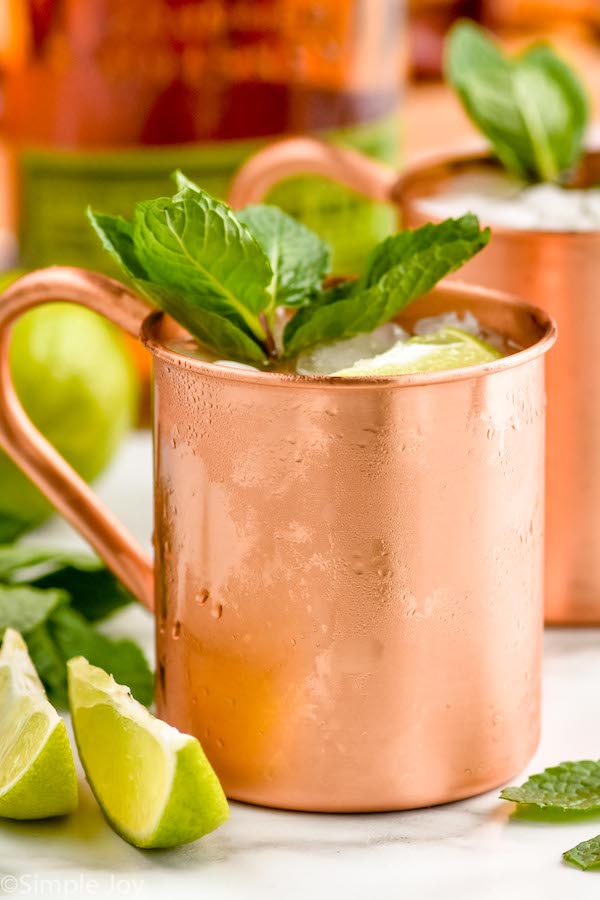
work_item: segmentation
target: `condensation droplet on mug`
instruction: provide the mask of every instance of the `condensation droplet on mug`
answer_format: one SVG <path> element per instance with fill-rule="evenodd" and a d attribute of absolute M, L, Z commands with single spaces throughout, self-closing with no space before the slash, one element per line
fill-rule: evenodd
<path fill-rule="evenodd" d="M 211 616 L 215 619 L 220 619 L 222 615 L 223 611 L 223 606 L 219 603 L 215 603 L 211 609 Z"/>
<path fill-rule="evenodd" d="M 158 668 L 158 677 L 159 689 L 164 696 L 166 685 L 166 670 L 165 666 L 164 661 L 160 660 Z"/>
<path fill-rule="evenodd" d="M 195 601 L 201 606 L 206 604 L 208 600 L 210 595 L 208 589 L 204 588 L 197 592 L 195 596 Z"/>
<path fill-rule="evenodd" d="M 172 630 L 172 636 L 174 640 L 178 640 L 180 636 L 181 632 L 181 622 L 178 620 L 176 620 L 173 625 Z"/>

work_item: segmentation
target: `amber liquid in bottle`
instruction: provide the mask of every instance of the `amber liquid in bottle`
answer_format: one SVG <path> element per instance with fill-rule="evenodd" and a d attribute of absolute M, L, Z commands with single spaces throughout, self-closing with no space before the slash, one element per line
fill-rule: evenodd
<path fill-rule="evenodd" d="M 289 133 L 310 132 L 328 136 L 390 161 L 395 161 L 403 43 L 402 0 L 102 0 L 9 0 L 7 29 L 0 37 L 0 48 L 5 72 L 3 126 L 13 152 L 16 202 L 20 223 L 22 261 L 28 265 L 59 263 L 104 265 L 82 215 L 87 203 L 109 212 L 127 214 L 136 200 L 171 191 L 168 174 L 178 166 L 212 193 L 224 196 L 233 170 L 266 139 Z M 339 270 L 393 226 L 390 211 L 365 202 L 328 183 L 301 178 L 278 187 L 273 198 L 335 241 Z M 344 228 L 351 215 L 354 228 Z"/>

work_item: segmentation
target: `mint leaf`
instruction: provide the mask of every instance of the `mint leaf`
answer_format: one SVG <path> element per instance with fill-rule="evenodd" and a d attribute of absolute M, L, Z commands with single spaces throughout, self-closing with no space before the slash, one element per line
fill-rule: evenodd
<path fill-rule="evenodd" d="M 178 169 L 171 176 L 175 182 L 179 191 L 182 191 L 188 189 L 197 193 L 202 193 L 201 188 L 194 182 L 185 175 L 182 171 Z"/>
<path fill-rule="evenodd" d="M 96 631 L 91 623 L 105 618 L 131 602 L 133 598 L 98 558 L 90 554 L 17 545 L 0 546 L 0 639 L 7 627 L 15 628 L 24 636 L 33 661 L 51 700 L 56 706 L 65 706 L 67 702 L 67 678 L 66 663 L 73 655 L 84 655 L 92 662 L 110 670 L 130 687 L 139 701 L 149 704 L 152 698 L 153 676 L 144 655 L 137 645 L 127 640 L 113 640 Z"/>
<path fill-rule="evenodd" d="M 546 44 L 538 44 L 528 49 L 517 59 L 515 77 L 516 89 L 528 127 L 537 162 L 539 179 L 557 182 L 578 163 L 582 155 L 585 136 L 589 118 L 589 106 L 585 91 L 576 73 Z"/>
<path fill-rule="evenodd" d="M 154 678 L 145 656 L 135 643 L 127 639 L 114 640 L 98 632 L 84 617 L 75 610 L 65 606 L 56 609 L 47 624 L 48 633 L 64 664 L 64 683 L 66 687 L 66 661 L 76 655 L 83 655 L 91 663 L 101 667 L 113 675 L 118 682 L 129 687 L 134 697 L 147 706 L 152 702 Z"/>
<path fill-rule="evenodd" d="M 30 547 L 26 545 L 7 544 L 0 546 L 0 581 L 6 581 L 21 571 L 30 569 L 59 555 L 61 551 L 56 552 L 38 548 Z"/>
<path fill-rule="evenodd" d="M 470 212 L 457 219 L 448 219 L 440 223 L 429 223 L 417 229 L 408 229 L 387 238 L 374 248 L 367 261 L 365 272 L 356 284 L 356 289 L 369 288 L 376 284 L 396 267 L 411 263 L 422 254 L 430 254 L 434 265 L 437 259 L 444 264 L 439 275 L 426 273 L 427 280 L 418 289 L 421 294 L 431 289 L 440 278 L 459 267 L 487 244 L 490 236 L 489 229 L 481 230 L 477 216 Z"/>
<path fill-rule="evenodd" d="M 293 358 L 306 349 L 317 344 L 351 337 L 359 333 L 372 331 L 384 317 L 388 299 L 384 294 L 369 296 L 367 291 L 355 293 L 351 292 L 346 296 L 344 291 L 338 300 L 339 292 L 327 297 L 323 297 L 309 306 L 301 308 L 284 328 L 284 345 L 286 357 Z"/>
<path fill-rule="evenodd" d="M 471 213 L 457 219 L 450 219 L 438 224 L 428 224 L 416 230 L 408 230 L 386 239 L 372 252 L 365 275 L 353 285 L 335 289 L 309 306 L 301 309 L 285 328 L 284 337 L 286 355 L 292 357 L 318 343 L 348 338 L 362 332 L 370 331 L 394 317 L 415 298 L 429 292 L 441 278 L 457 269 L 486 245 L 490 237 L 489 229 L 481 230 L 477 218 Z"/>
<path fill-rule="evenodd" d="M 391 319 L 414 299 L 427 293 L 444 277 L 458 269 L 487 245 L 491 235 L 490 229 L 481 230 L 476 216 L 469 213 L 457 220 L 450 219 L 438 224 L 428 224 L 414 231 L 407 231 L 389 238 L 374 251 L 368 270 L 368 303 L 378 302 L 381 296 L 387 297 L 387 302 L 377 325 Z"/>
<path fill-rule="evenodd" d="M 130 277 L 137 279 L 146 279 L 146 274 L 136 255 L 133 240 L 133 225 L 122 217 L 108 215 L 97 212 L 88 207 L 87 212 L 88 218 L 99 237 L 104 247 Z"/>
<path fill-rule="evenodd" d="M 259 316 L 270 304 L 268 288 L 273 276 L 268 259 L 248 230 L 238 222 L 229 207 L 206 194 L 186 188 L 170 199 L 163 198 L 138 204 L 135 211 L 133 234 L 136 255 L 147 275 L 147 280 L 171 293 L 171 303 L 185 311 L 188 317 L 198 307 L 229 319 L 259 343 L 266 340 L 266 332 Z"/>
<path fill-rule="evenodd" d="M 445 67 L 447 80 L 456 90 L 470 118 L 490 141 L 497 155 L 506 168 L 525 180 L 542 181 L 557 181 L 576 164 L 582 152 L 584 135 L 589 116 L 588 102 L 583 88 L 574 72 L 549 47 L 542 45 L 531 48 L 513 60 L 506 57 L 484 30 L 469 21 L 456 23 L 449 33 Z"/>
<path fill-rule="evenodd" d="M 184 300 L 172 292 L 145 281 L 135 281 L 134 284 L 137 289 L 183 326 L 203 344 L 225 358 L 239 360 L 261 366 L 267 359 L 264 349 L 244 329 L 243 321 L 238 322 L 205 308 L 205 298 L 188 291 Z"/>
<path fill-rule="evenodd" d="M 47 622 L 38 626 L 27 634 L 25 638 L 31 659 L 45 687 L 50 702 L 58 708 L 68 708 L 68 703 L 66 662 L 50 634 Z"/>
<path fill-rule="evenodd" d="M 66 565 L 35 580 L 33 584 L 39 588 L 46 589 L 54 588 L 63 591 L 69 595 L 71 600 L 71 607 L 77 610 L 90 622 L 102 621 L 118 610 L 132 603 L 134 599 L 113 574 L 99 561 L 94 561 L 96 564 L 87 568 L 76 565 Z"/>
<path fill-rule="evenodd" d="M 98 558 L 88 553 L 39 548 L 22 545 L 0 546 L 0 582 L 17 585 L 24 583 L 39 589 L 56 589 L 69 595 L 72 606 L 77 609 L 90 621 L 97 621 L 106 618 L 117 610 L 133 602 L 133 598 Z"/>
<path fill-rule="evenodd" d="M 331 248 L 312 231 L 276 207 L 265 205 L 251 205 L 237 213 L 237 219 L 243 223 L 253 235 L 267 256 L 273 273 L 269 289 L 272 307 L 281 306 L 294 307 L 306 305 L 313 295 L 320 291 L 323 280 L 330 270 L 331 258 Z"/>
<path fill-rule="evenodd" d="M 8 627 L 15 629 L 25 636 L 32 630 L 46 621 L 51 613 L 61 605 L 68 602 L 68 596 L 61 590 L 43 590 L 24 585 L 0 585 L 0 639 Z"/>
<path fill-rule="evenodd" d="M 0 581 L 24 580 L 34 570 L 41 576 L 65 567 L 70 566 L 86 571 L 95 571 L 105 568 L 104 564 L 95 556 L 84 552 L 51 548 L 44 548 L 20 544 L 0 545 Z"/>
<path fill-rule="evenodd" d="M 584 870 L 591 869 L 600 866 L 600 835 L 582 842 L 577 845 L 563 854 L 563 858 L 568 862 Z"/>
<path fill-rule="evenodd" d="M 521 804 L 560 811 L 589 810 L 600 809 L 600 760 L 585 760 L 573 762 L 564 762 L 557 766 L 545 769 L 542 773 L 531 776 L 524 784 L 518 787 L 507 787 L 500 794 L 500 798 Z"/>
<path fill-rule="evenodd" d="M 33 527 L 26 519 L 18 518 L 2 514 L 0 517 L 0 544 L 6 543 L 15 540 Z"/>

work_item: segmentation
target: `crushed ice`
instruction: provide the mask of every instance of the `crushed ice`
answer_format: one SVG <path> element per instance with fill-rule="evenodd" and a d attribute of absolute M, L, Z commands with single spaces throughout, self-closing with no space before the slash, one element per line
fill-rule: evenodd
<path fill-rule="evenodd" d="M 458 217 L 468 211 L 475 213 L 484 224 L 501 226 L 524 230 L 567 231 L 586 232 L 600 230 L 600 186 L 584 189 L 568 189 L 552 184 L 525 186 L 517 180 L 506 175 L 472 172 L 457 176 L 445 192 L 422 199 L 419 203 L 420 208 L 425 214 L 434 218 Z"/>

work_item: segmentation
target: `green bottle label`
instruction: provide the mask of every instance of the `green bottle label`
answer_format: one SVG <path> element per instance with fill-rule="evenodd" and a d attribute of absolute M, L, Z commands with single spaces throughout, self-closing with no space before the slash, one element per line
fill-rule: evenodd
<path fill-rule="evenodd" d="M 265 141 L 246 140 L 104 152 L 73 152 L 30 150 L 21 153 L 22 212 L 20 242 L 21 261 L 25 267 L 32 268 L 54 264 L 71 265 L 107 270 L 107 257 L 85 219 L 84 210 L 89 205 L 106 213 L 130 215 L 134 202 L 174 192 L 169 174 L 178 167 L 210 193 L 225 198 L 234 171 Z M 277 185 L 268 199 L 299 218 L 329 241 L 334 248 L 334 271 L 352 273 L 358 269 L 372 245 L 391 232 L 395 226 L 395 213 L 391 207 L 369 201 L 332 182 L 313 176 L 291 178 Z M 397 164 L 398 116 L 394 116 L 323 135 L 327 139 L 358 150 L 392 165 Z"/>

